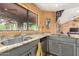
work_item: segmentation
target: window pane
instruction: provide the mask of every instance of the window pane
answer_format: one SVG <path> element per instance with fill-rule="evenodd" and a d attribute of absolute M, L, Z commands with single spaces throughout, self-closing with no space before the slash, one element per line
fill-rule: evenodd
<path fill-rule="evenodd" d="M 34 31 L 38 30 L 37 19 L 37 15 L 34 13 L 30 11 L 29 12 L 29 19 L 28 17 L 29 23 L 29 30 L 34 30 Z"/>
<path fill-rule="evenodd" d="M 27 21 L 26 22 L 27 14 L 27 9 L 25 9 L 21 7 L 16 4 L 10 3 L 0 3 L 0 30 L 19 30 L 24 29 L 22 30 L 27 30 L 26 26 L 27 28 L 27 23 L 26 25 Z M 24 25 L 24 26 L 23 27 L 23 25 Z"/>

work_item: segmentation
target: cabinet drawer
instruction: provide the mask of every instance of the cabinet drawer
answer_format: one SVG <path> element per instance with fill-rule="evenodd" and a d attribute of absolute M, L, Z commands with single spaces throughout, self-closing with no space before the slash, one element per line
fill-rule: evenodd
<path fill-rule="evenodd" d="M 62 44 L 61 47 L 61 52 L 62 56 L 74 56 L 74 46 L 72 45 L 66 44 Z"/>
<path fill-rule="evenodd" d="M 48 37 L 48 39 L 53 40 L 57 40 L 63 42 L 75 43 L 75 39 L 74 39 L 67 37 L 66 37 L 54 36 L 56 37 L 52 36 L 49 36 L 51 37 Z"/>

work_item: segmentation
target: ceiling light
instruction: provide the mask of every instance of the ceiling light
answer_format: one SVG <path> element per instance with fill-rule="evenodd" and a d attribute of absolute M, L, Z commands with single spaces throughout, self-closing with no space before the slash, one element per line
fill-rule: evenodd
<path fill-rule="evenodd" d="M 79 10 L 76 11 L 79 13 Z"/>
<path fill-rule="evenodd" d="M 5 19 L 0 19 L 1 22 L 5 21 L 3 20 Z"/>
<path fill-rule="evenodd" d="M 58 7 L 58 4 L 54 5 L 57 7 Z"/>
<path fill-rule="evenodd" d="M 8 9 L 7 8 L 3 9 L 7 11 Z"/>

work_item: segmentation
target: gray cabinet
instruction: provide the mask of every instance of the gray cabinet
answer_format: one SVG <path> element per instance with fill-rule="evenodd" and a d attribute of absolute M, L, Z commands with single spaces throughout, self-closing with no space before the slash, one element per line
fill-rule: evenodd
<path fill-rule="evenodd" d="M 48 42 L 49 50 L 48 48 L 49 51 L 47 52 L 60 56 L 72 56 L 76 55 L 76 46 L 75 39 L 67 38 L 68 37 L 63 38 L 65 37 L 61 38 L 63 37 L 57 37 L 59 36 L 55 37 L 57 36 L 52 37 L 54 36 L 48 38 Z M 78 50 L 79 50 L 79 49 L 78 48 Z"/>
<path fill-rule="evenodd" d="M 37 51 L 36 52 L 37 47 L 35 46 L 36 47 L 32 47 L 31 52 L 31 56 L 35 56 Z"/>
<path fill-rule="evenodd" d="M 48 40 L 49 44 L 47 45 L 49 45 L 48 49 L 49 47 L 48 51 L 49 50 L 48 52 L 56 55 L 61 55 L 60 51 L 60 47 L 61 47 L 58 41 L 56 40 L 50 39 Z"/>
<path fill-rule="evenodd" d="M 49 40 L 49 52 L 54 54 L 59 55 L 59 49 L 60 51 L 59 47 L 60 47 L 58 43 L 54 42 L 54 39 L 53 41 Z"/>
<path fill-rule="evenodd" d="M 31 42 L 27 44 L 25 44 L 21 46 L 17 47 L 5 52 L 1 53 L 0 55 L 5 56 L 32 56 L 36 55 L 37 43 L 38 45 L 39 40 L 37 40 L 32 42 Z"/>
<path fill-rule="evenodd" d="M 79 46 L 77 46 L 77 56 L 79 56 Z"/>
<path fill-rule="evenodd" d="M 33 48 L 26 51 L 21 55 L 23 56 L 35 56 L 36 54 L 36 47 L 31 47 Z"/>
<path fill-rule="evenodd" d="M 74 50 L 74 45 L 72 44 L 68 44 L 62 43 L 61 46 L 61 55 L 64 56 L 74 56 L 75 51 Z"/>
<path fill-rule="evenodd" d="M 22 54 L 24 50 L 22 50 L 24 46 L 20 46 L 20 47 L 15 48 L 5 52 L 1 53 L 0 55 L 7 56 L 18 56 Z"/>
<path fill-rule="evenodd" d="M 48 51 L 48 46 L 47 42 L 48 44 L 47 36 L 46 38 L 42 38 L 43 41 L 40 43 L 42 43 L 42 47 L 43 51 L 44 52 Z"/>
<path fill-rule="evenodd" d="M 77 46 L 76 50 L 77 49 L 76 53 L 77 51 L 77 56 L 79 56 L 79 39 L 77 39 L 77 45 L 76 48 Z"/>

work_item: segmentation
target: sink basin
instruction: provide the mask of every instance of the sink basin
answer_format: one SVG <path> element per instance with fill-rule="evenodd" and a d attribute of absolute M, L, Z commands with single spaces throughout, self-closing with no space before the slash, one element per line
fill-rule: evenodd
<path fill-rule="evenodd" d="M 28 40 L 33 38 L 31 37 L 23 37 L 23 41 L 27 41 Z"/>
<path fill-rule="evenodd" d="M 2 42 L 1 43 L 1 44 L 6 45 L 11 45 L 16 43 L 16 40 L 14 39 L 10 39 L 6 40 Z"/>
<path fill-rule="evenodd" d="M 10 45 L 18 43 L 29 40 L 30 39 L 32 39 L 32 37 L 22 36 L 24 37 L 20 36 L 18 37 L 6 40 L 1 42 L 1 44 L 6 45 Z"/>

